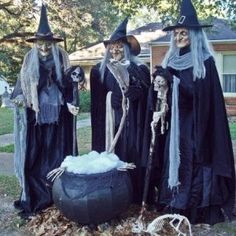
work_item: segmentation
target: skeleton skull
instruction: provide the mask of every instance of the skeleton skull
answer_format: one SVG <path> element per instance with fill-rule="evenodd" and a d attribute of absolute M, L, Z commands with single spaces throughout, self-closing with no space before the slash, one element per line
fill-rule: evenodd
<path fill-rule="evenodd" d="M 77 82 L 78 83 L 82 81 L 84 79 L 81 74 L 81 70 L 80 67 L 76 67 L 71 73 L 71 77 L 73 82 Z"/>
<path fill-rule="evenodd" d="M 163 77 L 159 75 L 157 75 L 154 80 L 153 82 L 154 86 L 154 91 L 160 91 L 168 87 L 167 80 Z"/>

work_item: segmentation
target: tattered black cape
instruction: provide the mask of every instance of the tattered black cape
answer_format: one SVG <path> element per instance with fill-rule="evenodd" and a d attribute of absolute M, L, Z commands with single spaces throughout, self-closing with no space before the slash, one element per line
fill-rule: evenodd
<path fill-rule="evenodd" d="M 194 83 L 192 77 L 192 68 L 180 71 L 169 68 L 172 74 L 180 78 L 179 93 L 180 152 L 179 179 L 180 183 L 178 191 L 172 191 L 168 188 L 169 148 L 170 129 L 163 135 L 157 134 L 156 146 L 154 155 L 153 174 L 155 178 L 155 182 L 158 187 L 158 206 L 170 208 L 170 212 L 177 212 L 186 215 L 192 223 L 206 223 L 213 224 L 225 220 L 221 210 L 222 208 L 227 216 L 231 218 L 235 197 L 235 177 L 234 160 L 230 135 L 226 113 L 224 99 L 217 71 L 215 65 L 214 59 L 211 57 L 204 62 L 206 70 L 206 77 L 203 79 L 198 79 Z M 147 155 L 150 142 L 150 123 L 156 98 L 156 94 L 151 86 L 149 93 L 149 102 L 145 129 L 147 138 L 144 144 L 143 155 L 143 164 L 147 163 Z M 171 91 L 168 98 L 169 106 L 171 110 Z M 167 116 L 167 122 L 171 121 Z"/>
<path fill-rule="evenodd" d="M 128 69 L 130 76 L 130 81 L 134 80 L 139 81 L 142 88 L 142 92 L 138 98 L 134 101 L 130 101 L 129 106 L 129 110 L 124 127 L 115 149 L 115 152 L 121 160 L 128 162 L 132 162 L 136 164 L 137 168 L 131 171 L 131 175 L 135 193 L 134 200 L 136 202 L 141 202 L 143 174 L 141 172 L 141 160 L 142 142 L 144 131 L 144 123 L 148 88 L 150 81 L 149 69 L 143 65 L 137 65 L 132 62 Z M 119 86 L 114 77 L 106 67 L 104 82 L 101 82 L 99 69 L 99 65 L 96 65 L 91 71 L 90 84 L 91 82 L 91 111 L 92 133 L 92 149 L 100 152 L 105 151 L 105 127 L 106 105 L 106 96 L 109 91 L 115 92 L 120 89 Z M 122 110 L 121 107 L 119 109 L 115 109 L 115 129 L 117 131 L 122 115 Z M 134 82 L 130 82 L 131 85 Z"/>

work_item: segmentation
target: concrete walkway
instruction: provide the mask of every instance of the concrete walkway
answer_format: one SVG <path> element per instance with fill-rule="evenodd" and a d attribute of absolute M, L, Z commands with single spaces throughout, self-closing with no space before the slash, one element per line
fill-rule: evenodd
<path fill-rule="evenodd" d="M 6 175 L 10 176 L 15 175 L 14 166 L 14 158 L 13 153 L 0 153 L 0 175 Z"/>

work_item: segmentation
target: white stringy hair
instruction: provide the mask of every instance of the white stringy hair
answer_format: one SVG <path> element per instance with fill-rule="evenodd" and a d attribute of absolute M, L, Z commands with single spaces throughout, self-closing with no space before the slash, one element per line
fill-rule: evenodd
<path fill-rule="evenodd" d="M 106 48 L 104 57 L 102 61 L 99 69 L 101 75 L 101 79 L 103 83 L 104 77 L 106 66 L 107 64 L 112 57 L 112 56 L 109 50 L 109 44 Z M 136 57 L 131 54 L 130 49 L 130 48 L 127 43 L 123 43 L 124 51 L 124 59 L 130 61 L 131 61 L 137 64 L 141 64 L 140 60 Z"/>
<path fill-rule="evenodd" d="M 196 79 L 200 79 L 205 78 L 206 72 L 204 64 L 204 55 L 209 54 L 212 56 L 214 55 L 214 51 L 212 47 L 207 38 L 206 33 L 202 30 L 204 29 L 189 29 L 189 38 L 191 43 L 190 46 L 192 58 L 193 66 L 193 76 L 194 82 Z M 179 50 L 176 45 L 174 38 L 174 31 L 171 32 L 171 37 L 170 46 L 168 51 L 165 56 L 163 60 L 162 65 L 165 69 L 168 65 L 168 61 L 171 55 L 175 54 L 177 50 Z"/>
<path fill-rule="evenodd" d="M 21 85 L 26 101 L 28 107 L 32 107 L 34 111 L 39 112 L 38 97 L 37 91 L 37 87 L 40 75 L 39 74 L 39 61 L 38 50 L 35 43 L 33 47 L 26 55 L 24 59 L 22 67 L 20 73 Z M 66 70 L 69 66 L 69 62 L 68 57 L 66 53 L 63 49 L 59 49 L 53 42 L 52 47 L 52 53 L 55 65 L 57 80 L 61 82 L 62 79 L 61 66 L 59 55 L 59 51 L 61 52 L 63 59 L 64 70 Z"/>

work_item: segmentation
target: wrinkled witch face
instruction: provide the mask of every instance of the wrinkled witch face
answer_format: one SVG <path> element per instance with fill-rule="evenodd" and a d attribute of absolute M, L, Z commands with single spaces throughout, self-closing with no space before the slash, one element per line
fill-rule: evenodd
<path fill-rule="evenodd" d="M 52 53 L 52 41 L 38 40 L 36 42 L 36 46 L 38 50 L 39 54 L 40 57 L 44 58 L 48 56 Z"/>
<path fill-rule="evenodd" d="M 123 42 L 121 41 L 116 41 L 110 44 L 109 45 L 109 50 L 112 56 L 112 58 L 118 61 L 119 61 L 124 58 L 124 51 Z"/>
<path fill-rule="evenodd" d="M 159 75 L 157 75 L 154 80 L 153 82 L 154 86 L 154 91 L 159 91 L 163 88 L 167 87 L 167 80 L 163 77 Z"/>
<path fill-rule="evenodd" d="M 176 45 L 178 48 L 182 48 L 187 46 L 190 45 L 189 32 L 186 28 L 178 28 L 174 30 L 174 38 Z"/>

